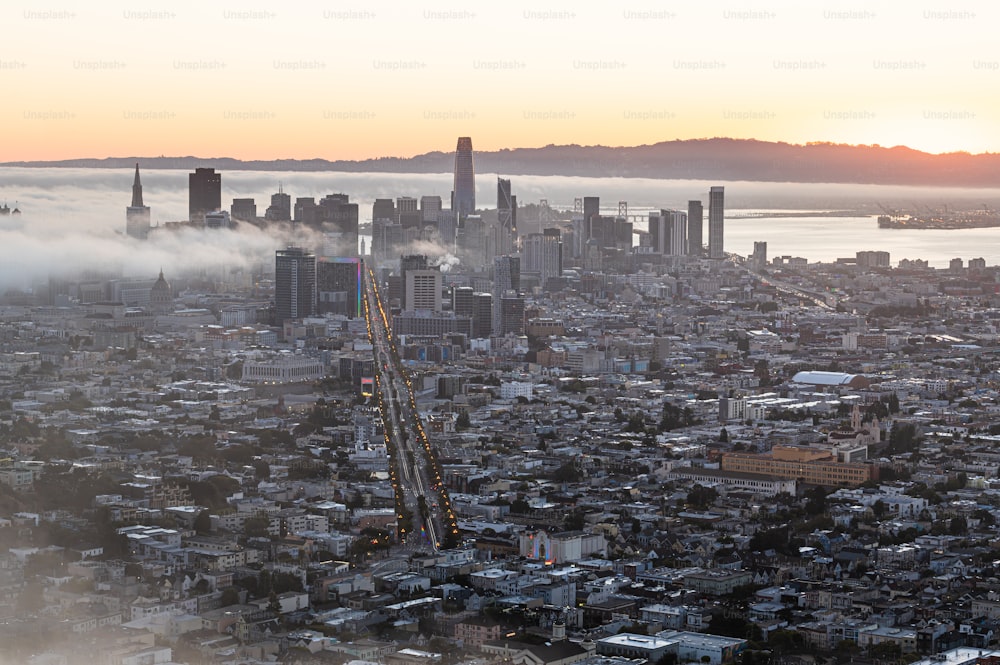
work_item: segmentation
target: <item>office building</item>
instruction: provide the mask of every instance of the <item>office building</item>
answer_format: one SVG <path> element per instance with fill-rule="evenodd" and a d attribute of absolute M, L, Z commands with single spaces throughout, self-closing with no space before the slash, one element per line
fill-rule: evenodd
<path fill-rule="evenodd" d="M 405 310 L 414 308 L 408 306 L 406 299 L 406 275 L 408 271 L 419 270 L 427 270 L 429 267 L 426 255 L 409 255 L 400 257 L 399 280 L 399 297 L 401 308 Z"/>
<path fill-rule="evenodd" d="M 497 183 L 497 209 L 498 221 L 494 230 L 493 255 L 500 256 L 512 254 L 515 250 L 517 242 L 516 216 L 517 214 L 516 197 L 511 194 L 511 180 L 498 178 Z"/>
<path fill-rule="evenodd" d="M 208 229 L 228 229 L 233 225 L 229 211 L 219 210 L 218 211 L 210 212 L 204 214 L 204 226 Z"/>
<path fill-rule="evenodd" d="M 314 254 L 298 247 L 290 247 L 284 250 L 277 250 L 275 256 L 275 317 L 277 325 L 282 325 L 286 320 L 302 318 L 316 313 L 316 258 Z"/>
<path fill-rule="evenodd" d="M 856 254 L 856 263 L 858 267 L 863 269 L 878 268 L 888 268 L 890 265 L 890 254 L 886 251 L 858 251 Z M 961 260 L 959 260 L 958 268 L 961 268 Z"/>
<path fill-rule="evenodd" d="M 398 197 L 396 200 L 396 212 L 399 224 L 404 228 L 418 228 L 422 226 L 422 215 L 418 207 L 418 200 L 413 197 Z"/>
<path fill-rule="evenodd" d="M 690 200 L 688 203 L 688 254 L 692 256 L 701 256 L 703 252 L 703 203 L 699 200 Z"/>
<path fill-rule="evenodd" d="M 440 196 L 422 196 L 420 199 L 420 211 L 423 224 L 437 224 L 439 221 L 439 215 L 442 210 L 442 200 Z"/>
<path fill-rule="evenodd" d="M 523 270 L 527 273 L 537 273 L 540 277 L 540 282 L 543 287 L 547 280 L 562 275 L 563 246 L 561 238 L 561 231 L 557 228 L 549 228 L 540 233 L 534 233 L 526 235 L 523 240 L 522 253 Z"/>
<path fill-rule="evenodd" d="M 458 316 L 467 316 L 472 317 L 474 310 L 474 289 L 471 287 L 457 287 L 452 287 L 451 296 L 451 304 L 453 313 Z"/>
<path fill-rule="evenodd" d="M 255 201 L 253 198 L 234 198 L 231 205 L 230 214 L 231 219 L 235 220 L 252 222 L 256 220 L 257 212 Z"/>
<path fill-rule="evenodd" d="M 265 219 L 268 221 L 287 222 L 291 222 L 291 196 L 284 192 L 279 182 L 279 191 L 271 196 L 270 203 L 265 212 Z"/>
<path fill-rule="evenodd" d="M 714 186 L 710 188 L 709 199 L 709 259 L 720 259 L 725 258 L 723 237 L 724 227 L 724 186 Z"/>
<path fill-rule="evenodd" d="M 372 222 L 381 221 L 388 223 L 393 223 L 397 221 L 395 209 L 395 204 L 392 199 L 380 198 L 376 198 L 373 204 L 372 213 Z"/>
<path fill-rule="evenodd" d="M 688 249 L 687 234 L 687 216 L 685 212 L 674 210 L 662 210 L 658 213 L 650 212 L 649 217 L 649 233 L 653 253 L 669 256 L 681 256 L 686 254 Z"/>
<path fill-rule="evenodd" d="M 319 257 L 316 264 L 317 312 L 321 314 L 330 313 L 346 316 L 353 319 L 363 315 L 363 305 L 361 301 L 363 294 L 362 282 L 364 267 L 363 259 L 355 257 Z"/>
<path fill-rule="evenodd" d="M 327 195 L 319 202 L 318 207 L 321 211 L 320 216 L 320 227 L 327 235 L 329 243 L 336 243 L 335 255 L 344 256 L 357 256 L 359 252 L 358 245 L 358 237 L 359 217 L 358 204 L 349 202 L 349 195 L 340 193 Z"/>
<path fill-rule="evenodd" d="M 525 330 L 525 297 L 513 291 L 508 291 L 500 297 L 499 323 L 496 334 L 503 336 L 510 334 L 523 335 Z"/>
<path fill-rule="evenodd" d="M 515 256 L 499 256 L 494 258 L 493 299 L 493 334 L 501 336 L 501 316 L 502 298 L 510 292 L 517 293 L 520 288 L 520 258 Z"/>
<path fill-rule="evenodd" d="M 405 274 L 404 282 L 406 309 L 411 310 L 427 310 L 438 312 L 442 311 L 442 297 L 443 275 L 438 269 L 418 269 L 416 270 L 408 270 Z"/>
<path fill-rule="evenodd" d="M 219 211 L 221 207 L 221 173 L 216 173 L 214 168 L 196 168 L 194 173 L 189 174 L 189 221 L 196 223 L 203 223 L 205 214 L 210 212 Z"/>
<path fill-rule="evenodd" d="M 452 211 L 458 214 L 460 219 L 475 212 L 476 208 L 475 195 L 475 175 L 472 144 L 471 137 L 459 137 L 455 154 L 454 177 L 451 205 Z"/>
<path fill-rule="evenodd" d="M 763 241 L 754 241 L 754 251 L 750 258 L 750 263 L 753 270 L 762 270 L 767 264 L 767 242 Z"/>
<path fill-rule="evenodd" d="M 493 298 L 492 293 L 479 292 L 473 294 L 472 336 L 475 338 L 489 338 L 492 332 L 493 310 L 492 302 Z"/>
<path fill-rule="evenodd" d="M 132 203 L 126 210 L 126 234 L 130 237 L 142 240 L 147 239 L 150 229 L 150 208 L 144 205 L 138 163 L 136 163 L 132 193 Z"/>

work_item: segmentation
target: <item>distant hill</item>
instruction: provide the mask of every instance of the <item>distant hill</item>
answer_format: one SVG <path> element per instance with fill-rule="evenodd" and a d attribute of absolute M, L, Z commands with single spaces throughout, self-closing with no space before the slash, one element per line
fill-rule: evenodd
<path fill-rule="evenodd" d="M 1000 187 L 1000 153 L 971 154 L 967 153 L 930 154 L 904 147 L 859 146 L 825 143 L 800 145 L 740 139 L 715 138 L 671 141 L 632 147 L 563 145 L 475 152 L 476 172 L 519 176 L 528 175 L 552 175 L 643 178 L 925 185 L 983 187 Z M 6 162 L 2 166 L 52 167 L 126 168 L 138 161 L 145 169 L 192 169 L 197 166 L 211 166 L 221 170 L 323 171 L 420 173 L 445 173 L 453 170 L 452 152 L 431 152 L 408 158 L 388 157 L 354 161 L 325 159 L 245 161 L 229 158 L 168 157 L 138 157 L 29 162 Z"/>

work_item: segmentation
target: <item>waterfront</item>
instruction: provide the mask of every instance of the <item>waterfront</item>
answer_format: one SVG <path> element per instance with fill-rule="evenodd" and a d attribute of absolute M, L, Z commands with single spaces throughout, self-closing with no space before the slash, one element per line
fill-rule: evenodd
<path fill-rule="evenodd" d="M 707 238 L 707 193 L 710 185 L 725 185 L 728 218 L 725 233 L 725 250 L 744 256 L 752 252 L 754 241 L 767 241 L 769 256 L 788 255 L 804 257 L 811 261 L 831 261 L 864 250 L 889 250 L 893 264 L 903 258 L 927 260 L 934 267 L 945 267 L 952 258 L 984 257 L 989 265 L 1000 264 L 1000 228 L 949 230 L 918 230 L 878 229 L 876 218 L 880 206 L 916 209 L 939 206 L 1000 208 L 1000 188 L 986 189 L 934 188 L 872 185 L 661 180 L 637 178 L 592 178 L 557 176 L 510 176 L 521 206 L 545 199 L 556 209 L 572 208 L 574 197 L 599 195 L 607 215 L 617 211 L 617 201 L 628 201 L 631 214 L 640 214 L 656 207 L 686 209 L 688 199 L 701 198 L 705 203 L 705 233 Z M 0 199 L 23 210 L 21 219 L 0 219 L 0 238 L 14 231 L 31 235 L 33 228 L 50 236 L 69 230 L 111 237 L 124 229 L 124 209 L 130 199 L 132 170 L 108 169 L 0 168 Z M 222 201 L 227 208 L 233 197 L 253 197 L 261 215 L 279 184 L 293 197 L 318 197 L 335 192 L 345 192 L 358 204 L 361 222 L 370 218 L 372 201 L 382 197 L 437 195 L 448 205 L 452 174 L 420 174 L 309 172 L 224 171 Z M 145 202 L 151 207 L 153 224 L 179 220 L 187 217 L 187 170 L 142 170 Z M 746 212 L 769 210 L 839 210 L 856 209 L 871 214 L 854 217 L 814 217 L 752 218 L 738 217 Z M 481 208 L 495 206 L 495 175 L 481 173 L 477 178 L 477 200 Z M 8 237 L 3 244 L 6 252 L 16 252 L 17 245 Z"/>

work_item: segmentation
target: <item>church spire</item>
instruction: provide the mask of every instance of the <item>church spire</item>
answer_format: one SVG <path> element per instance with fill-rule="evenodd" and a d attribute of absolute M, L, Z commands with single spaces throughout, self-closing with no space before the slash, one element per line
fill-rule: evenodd
<path fill-rule="evenodd" d="M 138 162 L 135 166 L 135 176 L 132 188 L 132 207 L 137 208 L 143 207 L 142 187 L 140 179 Z"/>

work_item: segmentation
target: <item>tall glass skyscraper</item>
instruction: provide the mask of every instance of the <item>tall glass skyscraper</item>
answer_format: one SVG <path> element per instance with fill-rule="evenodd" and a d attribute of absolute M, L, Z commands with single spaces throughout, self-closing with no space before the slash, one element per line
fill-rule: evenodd
<path fill-rule="evenodd" d="M 724 221 L 724 186 L 712 186 L 709 192 L 709 259 L 721 259 L 725 257 L 723 241 Z"/>
<path fill-rule="evenodd" d="M 275 321 L 280 326 L 287 320 L 310 316 L 316 313 L 316 258 L 314 254 L 298 247 L 290 247 L 284 250 L 277 250 L 275 254 Z"/>
<path fill-rule="evenodd" d="M 476 209 L 475 196 L 475 175 L 472 144 L 471 137 L 459 137 L 455 155 L 454 179 L 451 206 L 452 211 L 462 218 L 474 213 Z"/>

